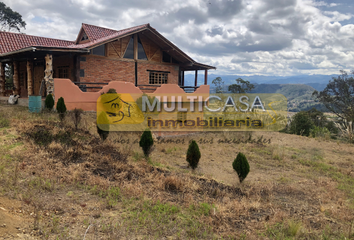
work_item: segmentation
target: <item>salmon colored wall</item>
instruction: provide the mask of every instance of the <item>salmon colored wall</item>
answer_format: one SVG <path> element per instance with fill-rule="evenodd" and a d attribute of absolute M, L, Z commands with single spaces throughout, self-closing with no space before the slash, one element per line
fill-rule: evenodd
<path fill-rule="evenodd" d="M 111 81 L 98 92 L 82 92 L 77 85 L 76 85 L 69 79 L 64 79 L 54 78 L 54 94 L 56 103 L 60 97 L 63 97 L 68 111 L 76 108 L 80 108 L 86 111 L 96 111 L 96 107 L 97 101 L 102 92 L 107 92 L 110 88 L 116 89 L 117 93 L 143 94 L 143 92 L 132 83 L 128 82 L 116 81 Z M 184 93 L 184 90 L 180 88 L 177 84 L 162 84 L 154 93 L 158 94 L 179 93 L 179 94 Z M 202 85 L 192 94 L 209 94 L 210 89 L 209 85 Z M 188 95 L 188 93 L 185 94 Z"/>

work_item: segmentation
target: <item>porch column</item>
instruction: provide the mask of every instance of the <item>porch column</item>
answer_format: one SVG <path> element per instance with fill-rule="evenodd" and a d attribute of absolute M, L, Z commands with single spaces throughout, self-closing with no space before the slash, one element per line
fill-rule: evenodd
<path fill-rule="evenodd" d="M 20 84 L 19 82 L 18 63 L 19 62 L 15 61 L 13 63 L 13 82 L 15 90 L 14 93 L 16 95 L 20 95 Z"/>
<path fill-rule="evenodd" d="M 53 73 L 52 56 L 51 54 L 47 54 L 45 57 L 46 68 L 45 71 L 45 78 L 44 76 L 46 86 L 47 94 L 52 94 L 54 98 L 54 84 Z"/>
<path fill-rule="evenodd" d="M 186 72 L 182 71 L 182 86 L 184 86 L 184 76 L 185 74 L 184 73 Z"/>
<path fill-rule="evenodd" d="M 197 86 L 198 82 L 197 83 L 198 77 L 198 70 L 195 70 L 195 82 L 194 86 Z"/>
<path fill-rule="evenodd" d="M 207 79 L 208 75 L 207 77 L 208 73 L 207 71 L 208 71 L 206 68 L 205 72 L 205 76 L 204 85 L 207 85 Z"/>
<path fill-rule="evenodd" d="M 4 96 L 5 94 L 5 63 L 1 63 L 0 76 L 0 96 Z"/>
<path fill-rule="evenodd" d="M 33 94 L 33 87 L 32 70 L 32 63 L 31 61 L 27 61 L 27 82 L 28 92 L 28 96 L 34 95 Z"/>

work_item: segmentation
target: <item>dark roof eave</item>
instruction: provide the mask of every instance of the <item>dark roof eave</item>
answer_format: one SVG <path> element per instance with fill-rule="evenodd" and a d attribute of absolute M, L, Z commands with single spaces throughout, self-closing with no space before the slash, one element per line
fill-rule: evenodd
<path fill-rule="evenodd" d="M 216 70 L 216 67 L 200 63 L 194 62 L 193 65 L 203 68 L 205 68 L 207 70 L 212 69 Z"/>
<path fill-rule="evenodd" d="M 39 46 L 41 47 L 30 46 L 32 47 L 28 47 L 13 51 L 0 54 L 0 57 L 4 57 L 20 53 L 32 51 L 34 52 L 37 51 L 49 51 L 68 52 L 73 52 L 84 53 L 88 53 L 89 51 L 90 50 L 85 48 L 79 49 L 80 48 L 74 49 L 76 48 L 58 47 L 47 47 Z"/>

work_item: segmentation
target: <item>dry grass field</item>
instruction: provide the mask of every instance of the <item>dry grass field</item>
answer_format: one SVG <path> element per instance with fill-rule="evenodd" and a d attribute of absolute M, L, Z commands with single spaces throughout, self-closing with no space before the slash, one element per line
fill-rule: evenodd
<path fill-rule="evenodd" d="M 138 143 L 141 133 L 112 132 L 104 143 L 96 132 L 95 113 L 85 113 L 77 132 L 69 115 L 62 124 L 55 113 L 30 114 L 27 108 L 0 105 L 0 239 L 344 239 L 354 239 L 354 145 L 338 140 L 317 139 L 275 132 L 234 132 L 202 133 L 184 136 L 160 138 L 154 145 L 155 149 L 147 161 Z M 241 185 L 231 165 L 239 151 L 244 153 L 249 160 L 251 172 Z M 188 144 L 191 139 L 197 140 L 202 156 L 197 169 L 193 171 L 187 166 L 186 155 Z"/>

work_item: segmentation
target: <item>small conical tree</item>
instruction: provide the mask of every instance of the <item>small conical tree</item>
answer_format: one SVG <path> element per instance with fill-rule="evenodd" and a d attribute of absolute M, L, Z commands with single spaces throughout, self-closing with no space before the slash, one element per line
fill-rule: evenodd
<path fill-rule="evenodd" d="M 102 141 L 105 141 L 107 138 L 109 134 L 109 121 L 106 113 L 105 112 L 101 112 L 98 117 L 97 122 L 97 132 L 99 135 Z"/>
<path fill-rule="evenodd" d="M 192 140 L 187 151 L 187 154 L 186 159 L 189 164 L 193 170 L 198 167 L 199 159 L 201 158 L 201 154 L 198 145 L 195 140 Z"/>
<path fill-rule="evenodd" d="M 46 96 L 45 103 L 45 108 L 49 110 L 52 110 L 54 106 L 54 99 L 52 95 L 53 94 L 49 94 Z"/>
<path fill-rule="evenodd" d="M 63 120 L 65 116 L 66 110 L 67 110 L 66 107 L 63 97 L 60 97 L 58 100 L 56 107 L 56 109 L 59 115 L 60 120 L 63 121 Z"/>
<path fill-rule="evenodd" d="M 154 143 L 150 129 L 146 129 L 143 133 L 139 142 L 140 147 L 142 148 L 145 156 L 148 157 L 150 154 L 152 150 L 152 147 Z"/>
<path fill-rule="evenodd" d="M 234 170 L 237 172 L 240 182 L 241 184 L 247 176 L 250 170 L 250 167 L 248 162 L 247 159 L 244 154 L 240 153 L 239 153 L 234 161 L 232 165 Z"/>

